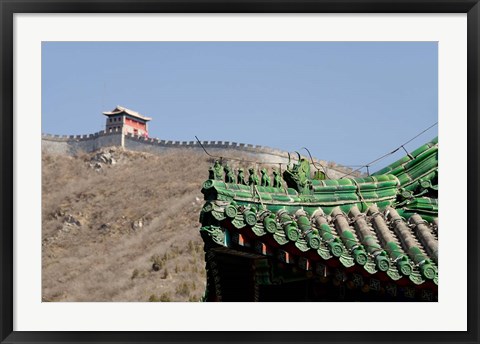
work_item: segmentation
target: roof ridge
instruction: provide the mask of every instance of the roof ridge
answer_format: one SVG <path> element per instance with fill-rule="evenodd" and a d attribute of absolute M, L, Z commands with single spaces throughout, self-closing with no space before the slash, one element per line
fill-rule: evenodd
<path fill-rule="evenodd" d="M 121 112 L 124 112 L 132 116 L 148 121 L 152 120 L 152 118 L 145 116 L 136 111 L 130 109 L 122 106 L 121 105 L 117 105 L 112 111 L 107 111 L 101 112 L 105 115 L 113 115 L 117 114 Z"/>

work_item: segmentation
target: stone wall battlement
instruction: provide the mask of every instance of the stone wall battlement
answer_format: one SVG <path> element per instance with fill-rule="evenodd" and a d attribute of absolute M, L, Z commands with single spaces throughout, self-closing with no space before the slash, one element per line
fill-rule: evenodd
<path fill-rule="evenodd" d="M 271 153 L 283 156 L 287 156 L 286 152 L 275 149 L 265 146 L 225 141 L 202 141 L 200 145 L 197 141 L 185 141 L 163 140 L 156 138 L 150 138 L 139 136 L 135 136 L 131 134 L 124 134 L 126 138 L 147 144 L 169 147 L 190 148 L 201 148 L 202 144 L 206 148 L 234 148 L 232 149 L 240 148 L 243 150 L 254 152 L 264 152 Z M 94 139 L 102 136 L 117 135 L 121 134 L 119 130 L 112 130 L 108 131 L 101 131 L 93 134 L 75 135 L 62 135 L 42 134 L 42 140 L 65 142 L 74 142 Z"/>
<path fill-rule="evenodd" d="M 119 130 L 113 130 L 105 131 L 103 130 L 96 133 L 83 135 L 60 135 L 42 134 L 42 150 L 51 153 L 74 155 L 83 152 L 91 152 L 105 147 L 120 146 L 130 150 L 154 153 L 158 153 L 177 148 L 203 150 L 202 146 L 213 155 L 217 155 L 221 152 L 230 150 L 243 153 L 249 158 L 267 163 L 279 163 L 286 164 L 288 161 L 288 153 L 280 150 L 265 146 L 225 141 L 202 141 L 200 146 L 199 141 L 185 141 L 163 140 L 156 138 L 150 138 L 128 134 L 124 134 Z M 350 168 L 320 160 L 314 161 L 328 167 L 329 174 L 331 178 L 337 178 L 354 171 Z"/>
<path fill-rule="evenodd" d="M 206 149 L 210 148 L 223 149 L 240 149 L 246 151 L 253 152 L 274 154 L 280 156 L 284 157 L 288 157 L 287 152 L 276 149 L 266 146 L 256 145 L 241 143 L 226 141 L 202 141 L 200 146 L 199 141 L 184 141 L 162 140 L 155 138 L 148 138 L 139 136 L 135 136 L 130 134 L 126 134 L 125 137 L 130 140 L 140 142 L 147 144 L 156 145 L 167 147 L 190 148 L 201 148 L 202 145 Z"/>
<path fill-rule="evenodd" d="M 77 141 L 82 140 L 82 141 L 94 139 L 99 137 L 102 136 L 119 135 L 121 131 L 117 130 L 111 130 L 107 132 L 103 130 L 101 131 L 93 134 L 75 135 L 61 135 L 43 134 L 42 132 L 42 140 L 46 140 L 62 142 Z"/>

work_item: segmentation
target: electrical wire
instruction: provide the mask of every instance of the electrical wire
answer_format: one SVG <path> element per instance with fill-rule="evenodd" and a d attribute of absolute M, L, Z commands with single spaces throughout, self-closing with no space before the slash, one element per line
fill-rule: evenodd
<path fill-rule="evenodd" d="M 320 170 L 316 165 L 309 150 L 305 147 L 302 147 L 302 149 L 305 149 L 308 153 L 309 156 L 311 160 L 312 165 L 318 170 L 316 171 L 320 171 Z M 321 167 L 323 169 L 323 173 L 324 173 L 326 178 L 329 179 L 330 179 L 325 168 L 322 164 L 318 163 Z"/>
<path fill-rule="evenodd" d="M 202 148 L 207 155 L 213 158 L 219 159 L 232 160 L 236 161 L 245 162 L 261 165 L 266 165 L 264 164 L 271 165 L 277 164 L 282 165 L 287 165 L 287 163 L 283 162 L 267 162 L 269 163 L 245 159 L 241 158 L 237 158 L 220 156 L 215 156 L 209 153 L 198 138 L 196 135 L 195 137 L 198 143 Z"/>
<path fill-rule="evenodd" d="M 407 151 L 407 155 L 410 156 L 409 152 L 406 150 L 404 146 L 423 134 L 438 124 L 438 122 L 436 122 L 430 126 L 419 133 L 412 138 L 407 141 L 390 152 L 366 164 L 339 178 L 343 178 L 351 175 L 356 172 L 360 171 L 362 168 L 366 167 L 367 169 L 375 163 L 395 153 L 399 150 L 401 149 L 405 150 L 406 153 Z"/>

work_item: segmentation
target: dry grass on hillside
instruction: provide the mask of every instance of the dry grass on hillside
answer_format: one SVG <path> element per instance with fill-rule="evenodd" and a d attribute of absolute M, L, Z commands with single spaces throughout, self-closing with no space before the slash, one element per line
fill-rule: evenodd
<path fill-rule="evenodd" d="M 203 294 L 205 286 L 203 243 L 198 232 L 199 228 L 198 218 L 203 202 L 200 185 L 208 176 L 209 162 L 204 154 L 184 152 L 161 155 L 123 151 L 114 148 L 105 152 L 115 157 L 116 165 L 103 164 L 97 171 L 91 161 L 96 153 L 75 157 L 43 154 L 42 162 L 42 295 L 44 301 L 198 301 Z"/>

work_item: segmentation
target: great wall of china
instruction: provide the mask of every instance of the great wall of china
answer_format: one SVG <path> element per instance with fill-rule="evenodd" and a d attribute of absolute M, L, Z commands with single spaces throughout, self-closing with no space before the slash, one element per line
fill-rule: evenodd
<path fill-rule="evenodd" d="M 86 135 L 58 135 L 42 134 L 42 151 L 52 154 L 59 154 L 76 155 L 83 152 L 92 152 L 102 148 L 114 146 L 119 146 L 128 150 L 153 153 L 160 153 L 177 149 L 193 149 L 203 151 L 202 145 L 210 154 L 217 156 L 223 156 L 228 151 L 240 153 L 247 159 L 250 158 L 255 161 L 260 161 L 264 163 L 279 164 L 288 164 L 288 153 L 277 149 L 263 146 L 242 143 L 223 141 L 204 141 L 200 144 L 196 141 L 180 141 L 162 140 L 155 138 L 148 138 L 124 133 L 120 130 L 109 130 Z M 320 164 L 326 168 L 327 173 L 330 178 L 338 178 L 343 176 L 352 172 L 351 168 L 338 165 L 334 163 L 315 159 L 315 162 Z M 357 172 L 353 175 L 360 175 Z"/>

